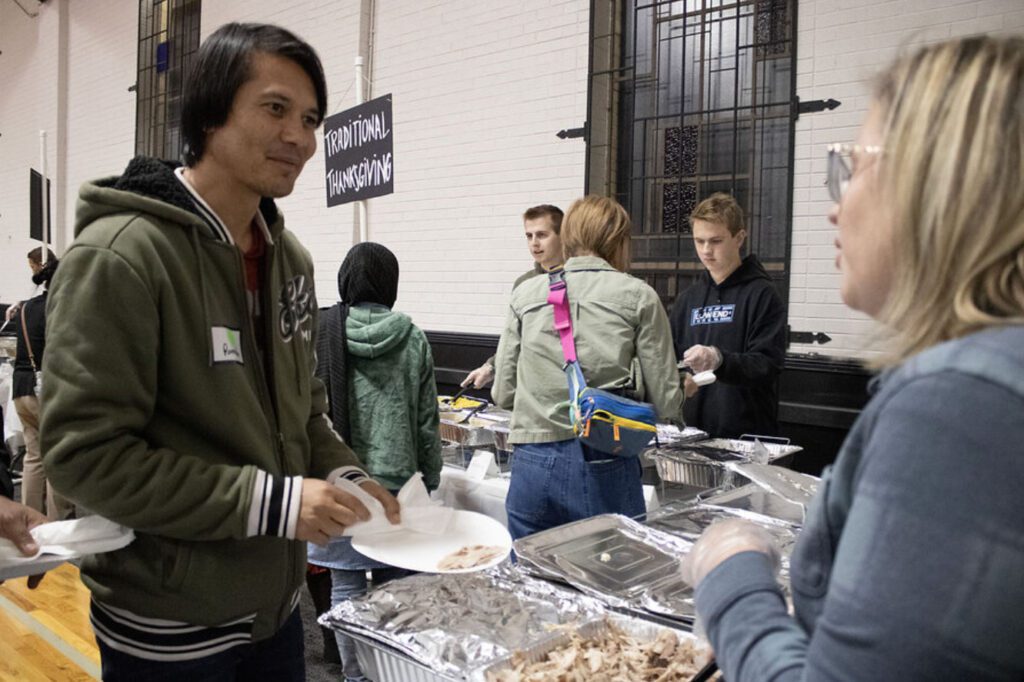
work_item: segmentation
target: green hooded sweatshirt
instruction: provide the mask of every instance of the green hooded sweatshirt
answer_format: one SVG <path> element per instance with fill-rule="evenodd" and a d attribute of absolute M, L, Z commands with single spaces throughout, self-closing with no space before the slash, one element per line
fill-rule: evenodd
<path fill-rule="evenodd" d="M 85 558 L 81 575 L 97 603 L 143 617 L 211 627 L 238 620 L 250 623 L 254 641 L 273 635 L 294 609 L 305 572 L 306 546 L 293 538 L 303 477 L 325 478 L 340 467 L 359 463 L 349 448 L 333 433 L 326 412 L 325 388 L 313 375 L 318 310 L 312 289 L 313 273 L 310 256 L 288 230 L 272 201 L 264 199 L 259 211 L 268 230 L 260 301 L 263 347 L 258 349 L 253 316 L 248 312 L 242 251 L 199 214 L 187 190 L 166 164 L 139 156 L 122 175 L 82 185 L 73 241 L 50 287 L 41 434 L 46 473 L 54 488 L 77 504 L 137 531 L 135 541 L 124 549 Z"/>
<path fill-rule="evenodd" d="M 437 397 L 432 356 L 425 334 L 403 313 L 392 311 L 384 306 L 370 304 L 350 307 L 346 327 L 350 371 L 349 392 L 351 445 L 369 472 L 379 483 L 392 490 L 398 489 L 417 471 L 423 471 L 425 485 L 432 489 L 439 485 L 442 466 Z"/>

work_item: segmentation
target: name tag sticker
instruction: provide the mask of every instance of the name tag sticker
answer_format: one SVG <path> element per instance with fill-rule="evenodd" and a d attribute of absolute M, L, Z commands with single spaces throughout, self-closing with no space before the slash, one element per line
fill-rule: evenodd
<path fill-rule="evenodd" d="M 213 363 L 220 363 L 230 362 L 244 364 L 242 354 L 240 330 L 224 327 L 211 327 L 211 333 L 213 352 Z"/>

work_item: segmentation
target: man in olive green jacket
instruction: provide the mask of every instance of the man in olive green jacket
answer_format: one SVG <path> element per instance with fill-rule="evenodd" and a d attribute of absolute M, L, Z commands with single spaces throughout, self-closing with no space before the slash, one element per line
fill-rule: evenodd
<path fill-rule="evenodd" d="M 76 236 L 51 287 L 42 434 L 45 465 L 54 487 L 78 504 L 136 530 L 136 540 L 125 549 L 85 559 L 82 576 L 92 593 L 92 620 L 101 652 L 104 679 L 304 679 L 300 621 L 296 606 L 306 563 L 305 540 L 323 543 L 368 514 L 364 505 L 323 479 L 350 478 L 383 503 L 395 522 L 399 505 L 385 489 L 366 478 L 352 452 L 331 430 L 322 383 L 313 377 L 317 309 L 310 256 L 287 229 L 271 197 L 286 197 L 315 147 L 315 131 L 326 112 L 326 87 L 315 51 L 289 32 L 273 26 L 230 24 L 219 29 L 202 45 L 183 108 L 186 168 L 138 156 L 121 176 L 84 184 L 78 206 Z"/>

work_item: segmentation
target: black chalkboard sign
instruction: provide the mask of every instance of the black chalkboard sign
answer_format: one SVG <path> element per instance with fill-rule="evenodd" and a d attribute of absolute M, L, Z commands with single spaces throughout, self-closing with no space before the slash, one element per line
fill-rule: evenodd
<path fill-rule="evenodd" d="M 29 191 L 30 205 L 30 217 L 29 221 L 30 233 L 30 238 L 37 241 L 43 241 L 43 234 L 42 217 L 43 205 L 42 174 L 30 168 L 30 187 Z M 50 197 L 51 184 L 48 178 L 46 184 L 46 198 L 49 211 L 47 211 L 47 236 L 46 243 L 52 243 L 52 204 Z"/>
<path fill-rule="evenodd" d="M 326 164 L 326 194 L 328 207 L 388 194 L 394 192 L 394 174 L 392 112 L 392 96 L 388 94 L 329 117 L 324 121 L 324 145 Z"/>

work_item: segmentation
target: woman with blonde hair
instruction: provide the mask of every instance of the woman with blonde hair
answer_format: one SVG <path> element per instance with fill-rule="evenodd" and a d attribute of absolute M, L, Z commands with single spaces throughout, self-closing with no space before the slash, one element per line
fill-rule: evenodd
<path fill-rule="evenodd" d="M 694 547 L 684 570 L 696 587 L 696 603 L 726 678 L 733 682 L 794 679 L 1017 680 L 1024 678 L 1024 506 L 1019 502 L 1024 480 L 1024 191 L 1024 37 L 974 37 L 928 46 L 895 62 L 880 78 L 857 144 L 829 147 L 829 187 L 835 204 L 828 217 L 838 227 L 837 258 L 844 302 L 882 322 L 891 332 L 875 394 L 855 424 L 834 466 L 827 470 L 790 562 L 794 618 L 789 616 L 774 574 L 777 552 L 758 528 L 731 522 L 711 526 Z"/>
<path fill-rule="evenodd" d="M 612 455 L 597 451 L 577 441 L 570 420 L 565 360 L 548 298 L 549 277 L 535 277 L 515 288 L 496 356 L 496 374 L 492 394 L 497 405 L 513 411 L 510 440 L 515 445 L 510 488 L 506 502 L 510 531 L 515 538 L 602 513 L 618 513 L 633 517 L 645 514 L 639 457 Z M 612 199 L 592 195 L 574 202 L 564 219 L 560 235 L 567 260 L 564 272 L 577 355 L 588 385 L 654 404 L 660 418 L 679 419 L 682 397 L 668 320 L 657 294 L 645 283 L 623 272 L 628 264 L 631 224 L 625 209 Z"/>

